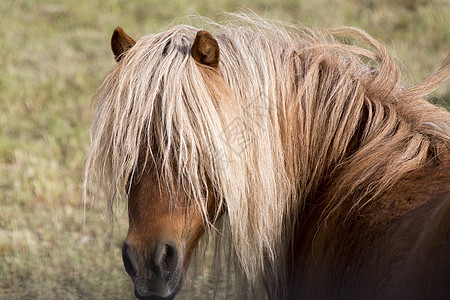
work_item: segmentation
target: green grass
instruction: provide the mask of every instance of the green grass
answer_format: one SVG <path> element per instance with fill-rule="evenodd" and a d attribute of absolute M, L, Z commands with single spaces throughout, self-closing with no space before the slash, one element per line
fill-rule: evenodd
<path fill-rule="evenodd" d="M 122 207 L 117 214 L 117 223 L 112 234 L 106 216 L 105 203 L 96 203 L 86 213 L 85 227 L 81 194 L 83 165 L 89 139 L 89 124 L 92 117 L 91 98 L 104 75 L 114 62 L 109 46 L 110 36 L 115 26 L 120 25 L 131 35 L 136 37 L 166 29 L 175 18 L 198 12 L 214 19 L 221 18 L 216 13 L 248 8 L 265 16 L 278 18 L 288 21 L 300 21 L 306 25 L 323 28 L 335 25 L 350 25 L 360 27 L 387 43 L 394 54 L 403 63 L 408 80 L 415 84 L 437 69 L 448 53 L 450 37 L 448 22 L 450 6 L 446 0 L 408 0 L 402 1 L 372 0 L 264 1 L 260 0 L 228 1 L 147 0 L 143 1 L 115 0 L 88 1 L 72 0 L 63 1 L 3 0 L 0 6 L 0 145 L 0 261 L 0 299 L 131 299 L 133 295 L 130 283 L 122 267 L 120 245 L 127 232 L 126 213 Z M 211 279 L 204 275 L 195 286 L 196 290 L 182 293 L 180 299 L 190 294 L 196 299 L 210 298 Z M 442 98 L 450 101 L 450 89 L 448 83 L 437 91 L 437 102 L 446 105 Z"/>

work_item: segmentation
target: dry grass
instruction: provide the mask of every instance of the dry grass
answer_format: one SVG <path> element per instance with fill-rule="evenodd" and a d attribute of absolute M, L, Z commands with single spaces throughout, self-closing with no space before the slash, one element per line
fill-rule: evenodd
<path fill-rule="evenodd" d="M 5 0 L 0 7 L 0 167 L 2 174 L 0 182 L 0 299 L 124 299 L 133 297 L 132 288 L 121 264 L 120 245 L 127 231 L 126 214 L 122 207 L 117 214 L 117 222 L 111 234 L 106 216 L 106 203 L 97 203 L 86 212 L 86 224 L 83 229 L 83 205 L 81 199 L 81 181 L 84 159 L 88 145 L 88 128 L 92 115 L 90 99 L 102 77 L 114 62 L 109 47 L 110 34 L 115 26 L 122 25 L 134 37 L 167 28 L 173 19 L 197 11 L 201 14 L 217 19 L 216 12 L 248 8 L 267 16 L 277 17 L 289 21 L 299 20 L 306 25 L 324 28 L 334 25 L 351 25 L 361 27 L 387 43 L 397 57 L 401 59 L 412 82 L 418 82 L 437 69 L 448 53 L 450 34 L 447 17 L 450 13 L 450 5 L 447 0 L 363 1 L 323 0 L 304 2 L 295 0 L 281 1 L 227 1 L 221 0 L 211 1 L 130 1 L 126 0 L 74 1 Z M 199 299 L 211 299 L 211 278 L 200 276 L 194 298 Z M 450 102 L 450 87 L 448 83 L 436 93 Z M 445 105 L 442 99 L 436 101 Z"/>

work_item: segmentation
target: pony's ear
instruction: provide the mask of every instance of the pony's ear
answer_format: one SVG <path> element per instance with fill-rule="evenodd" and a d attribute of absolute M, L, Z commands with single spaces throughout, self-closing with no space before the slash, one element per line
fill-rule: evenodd
<path fill-rule="evenodd" d="M 111 45 L 112 51 L 115 57 L 116 62 L 119 62 L 122 58 L 124 53 L 132 47 L 136 43 L 131 37 L 127 35 L 121 27 L 116 27 L 113 33 L 111 40 Z"/>
<path fill-rule="evenodd" d="M 209 32 L 202 30 L 198 31 L 194 42 L 191 48 L 191 55 L 198 63 L 210 66 L 214 68 L 218 67 L 219 59 L 219 55 L 220 53 L 219 46 L 216 40 Z"/>

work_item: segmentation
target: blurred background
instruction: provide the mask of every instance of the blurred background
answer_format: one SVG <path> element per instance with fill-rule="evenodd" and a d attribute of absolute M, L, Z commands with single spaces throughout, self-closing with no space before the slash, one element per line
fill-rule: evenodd
<path fill-rule="evenodd" d="M 359 26 L 387 44 L 392 53 L 403 66 L 405 78 L 409 84 L 418 83 L 437 69 L 450 51 L 450 0 L 288 0 L 284 1 L 238 0 L 147 0 L 143 1 L 113 0 L 84 1 L 80 0 L 53 1 L 47 0 L 0 0 L 0 258 L 0 299 L 133 299 L 132 286 L 122 266 L 121 255 L 121 243 L 127 232 L 127 216 L 124 207 L 118 207 L 113 228 L 107 218 L 105 203 L 99 202 L 83 213 L 82 188 L 83 165 L 89 141 L 89 125 L 93 114 L 91 98 L 106 72 L 115 63 L 110 48 L 110 39 L 113 29 L 120 24 L 134 38 L 168 29 L 175 19 L 197 13 L 220 21 L 220 12 L 249 9 L 261 15 L 323 29 L 337 25 Z M 177 298 L 212 299 L 212 279 L 205 274 Z M 447 107 L 450 102 L 450 87 L 448 82 L 432 96 L 431 101 Z"/>

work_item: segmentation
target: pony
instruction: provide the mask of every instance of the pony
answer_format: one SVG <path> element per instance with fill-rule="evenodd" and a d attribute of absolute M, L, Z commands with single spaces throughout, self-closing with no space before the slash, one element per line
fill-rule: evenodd
<path fill-rule="evenodd" d="M 450 112 L 427 101 L 426 96 L 440 86 L 450 75 L 450 56 L 437 72 L 417 85 L 408 87 L 397 64 L 383 45 L 361 29 L 346 27 L 333 28 L 324 32 L 244 14 L 238 14 L 221 24 L 209 21 L 208 31 L 185 25 L 178 25 L 164 32 L 144 36 L 135 41 L 119 27 L 113 31 L 111 46 L 116 62 L 101 84 L 95 96 L 95 114 L 91 128 L 91 145 L 88 153 L 84 186 L 86 198 L 90 187 L 104 192 L 111 212 L 114 202 L 124 198 L 128 204 L 129 230 L 122 248 L 124 268 L 133 281 L 135 295 L 140 299 L 172 299 L 180 290 L 190 263 L 199 252 L 206 237 L 229 235 L 230 263 L 236 263 L 235 272 L 245 287 L 240 297 L 278 299 L 323 299 L 450 298 Z"/>

